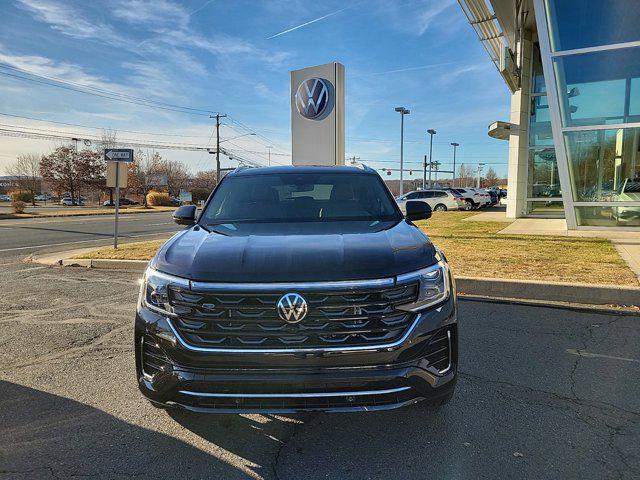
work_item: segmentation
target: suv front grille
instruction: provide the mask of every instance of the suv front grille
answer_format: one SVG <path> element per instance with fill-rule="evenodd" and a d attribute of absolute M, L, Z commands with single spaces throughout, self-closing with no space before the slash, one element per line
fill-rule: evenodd
<path fill-rule="evenodd" d="M 308 315 L 298 323 L 288 323 L 278 316 L 276 304 L 285 292 L 235 294 L 184 290 L 171 287 L 169 291 L 169 301 L 177 317 L 174 321 L 175 327 L 189 344 L 199 347 L 224 348 L 314 348 L 369 345 L 390 343 L 400 338 L 412 321 L 414 314 L 398 310 L 397 306 L 413 302 L 418 294 L 418 284 L 354 291 L 306 292 L 301 293 L 308 303 Z"/>

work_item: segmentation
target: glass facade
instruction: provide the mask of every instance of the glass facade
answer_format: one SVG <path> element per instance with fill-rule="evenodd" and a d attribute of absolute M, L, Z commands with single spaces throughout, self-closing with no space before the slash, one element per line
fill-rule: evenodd
<path fill-rule="evenodd" d="M 538 63 L 535 48 L 532 69 L 532 94 L 528 171 L 528 213 L 532 213 L 561 207 L 553 197 L 560 195 L 562 183 L 565 192 L 567 224 L 589 227 L 640 227 L 640 92 L 640 0 L 536 0 L 536 6 L 544 5 L 545 23 L 538 31 L 542 54 Z M 539 62 L 545 64 L 546 84 L 555 86 L 551 103 L 547 98 L 545 90 L 540 84 Z M 555 145 L 550 130 L 563 141 Z M 543 203 L 542 198 L 547 192 L 549 199 Z"/>
<path fill-rule="evenodd" d="M 627 202 L 640 200 L 640 168 L 639 141 L 640 129 L 636 128 L 578 131 L 565 133 L 565 141 L 573 194 L 575 202 Z"/>
<path fill-rule="evenodd" d="M 561 218 L 564 217 L 564 207 L 562 201 L 536 201 L 528 202 L 527 209 L 529 215 L 536 216 L 536 215 L 548 217 L 557 217 Z"/>
<path fill-rule="evenodd" d="M 640 47 L 629 48 L 563 56 L 554 59 L 554 67 L 558 84 L 558 91 L 562 93 L 560 107 L 562 115 L 563 126 L 599 125 L 634 122 L 640 121 Z"/>
<path fill-rule="evenodd" d="M 551 37 L 550 42 L 552 51 L 560 51 L 622 43 L 640 40 L 640 30 L 637 25 L 640 17 L 640 2 L 636 0 L 546 0 L 547 16 Z"/>
<path fill-rule="evenodd" d="M 545 149 L 529 149 L 528 174 L 528 187 L 527 198 L 547 198 L 552 197 L 561 198 L 561 190 L 556 157 L 554 148 L 547 148 Z"/>
<path fill-rule="evenodd" d="M 531 71 L 531 98 L 528 141 L 529 145 L 527 167 L 527 196 L 526 211 L 527 215 L 554 216 L 563 216 L 564 212 L 551 124 L 550 113 L 546 91 L 539 46 L 534 42 L 533 49 Z"/>

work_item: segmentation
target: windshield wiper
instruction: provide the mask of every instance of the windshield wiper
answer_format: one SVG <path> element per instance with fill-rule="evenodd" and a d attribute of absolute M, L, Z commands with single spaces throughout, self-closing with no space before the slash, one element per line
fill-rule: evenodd
<path fill-rule="evenodd" d="M 212 226 L 228 224 L 240 223 L 247 222 L 258 221 L 258 219 L 252 218 L 243 218 L 245 219 L 224 220 L 217 221 L 213 222 L 210 222 L 205 225 L 209 226 Z"/>

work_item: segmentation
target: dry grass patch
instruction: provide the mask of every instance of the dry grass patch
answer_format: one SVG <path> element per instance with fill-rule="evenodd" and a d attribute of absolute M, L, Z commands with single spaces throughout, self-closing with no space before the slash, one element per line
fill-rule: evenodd
<path fill-rule="evenodd" d="M 419 223 L 420 227 L 446 255 L 455 274 L 460 276 L 533 280 L 638 286 L 638 279 L 619 255 L 612 243 L 606 239 L 592 238 L 518 235 L 501 235 L 497 233 L 506 227 L 506 223 L 466 221 L 462 219 L 475 214 L 468 212 L 435 213 L 431 219 Z"/>
<path fill-rule="evenodd" d="M 132 260 L 150 260 L 165 241 L 166 240 L 156 240 L 152 241 L 137 242 L 122 244 L 117 250 L 112 247 L 107 247 L 99 249 L 73 257 L 74 258 L 105 259 Z"/>

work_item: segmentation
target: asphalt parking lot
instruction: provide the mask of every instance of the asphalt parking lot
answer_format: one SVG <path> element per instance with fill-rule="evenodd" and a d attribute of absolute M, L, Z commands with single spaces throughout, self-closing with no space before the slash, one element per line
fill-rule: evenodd
<path fill-rule="evenodd" d="M 0 256 L 0 312 L 0 478 L 14 479 L 87 477 L 100 478 L 175 478 L 360 479 L 375 478 L 416 479 L 541 478 L 620 479 L 640 477 L 640 318 L 556 309 L 461 301 L 461 372 L 455 399 L 448 406 L 433 412 L 414 407 L 389 412 L 362 414 L 250 415 L 219 416 L 171 413 L 153 408 L 137 392 L 133 371 L 132 322 L 137 290 L 136 274 L 72 268 L 61 269 L 22 263 L 20 254 Z"/>

